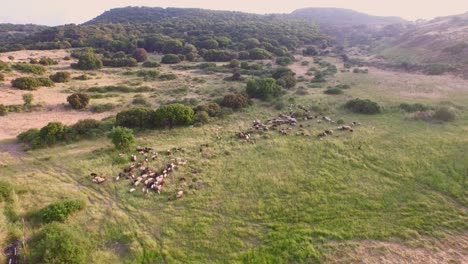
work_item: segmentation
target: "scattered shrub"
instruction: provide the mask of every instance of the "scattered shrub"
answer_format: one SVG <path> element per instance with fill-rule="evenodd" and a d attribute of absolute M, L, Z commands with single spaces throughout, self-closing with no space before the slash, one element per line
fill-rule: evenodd
<path fill-rule="evenodd" d="M 307 66 L 311 63 L 308 61 L 302 61 L 301 64 L 301 66 Z"/>
<path fill-rule="evenodd" d="M 270 59 L 272 56 L 272 54 L 268 51 L 264 49 L 260 48 L 254 48 L 249 51 L 249 58 L 253 60 L 259 60 Z"/>
<path fill-rule="evenodd" d="M 55 221 L 64 222 L 71 214 L 75 212 L 83 209 L 85 205 L 83 201 L 73 200 L 64 200 L 51 204 L 44 208 L 40 211 L 40 215 L 43 221 L 47 223 L 53 222 Z"/>
<path fill-rule="evenodd" d="M 132 57 L 138 62 L 143 62 L 147 60 L 148 56 L 147 51 L 143 48 L 138 48 L 133 52 Z"/>
<path fill-rule="evenodd" d="M 23 90 L 36 90 L 40 87 L 43 86 L 50 87 L 54 85 L 54 84 L 50 79 L 46 78 L 42 78 L 24 77 L 19 77 L 21 78 L 14 79 L 11 83 L 13 87 Z"/>
<path fill-rule="evenodd" d="M 227 50 L 223 50 L 211 49 L 204 52 L 203 53 L 203 57 L 206 61 L 215 62 L 227 62 L 237 58 L 237 54 Z"/>
<path fill-rule="evenodd" d="M 39 65 L 30 64 L 26 63 L 18 63 L 13 65 L 13 68 L 21 72 L 26 73 L 30 73 L 38 75 L 44 74 L 46 71 L 46 70 L 43 66 Z"/>
<path fill-rule="evenodd" d="M 172 104 L 166 105 L 161 106 L 154 112 L 152 120 L 153 124 L 157 127 L 163 127 L 168 126 L 171 128 L 174 126 L 181 126 L 188 125 L 192 124 L 193 120 L 194 112 L 190 107 L 180 104 Z"/>
<path fill-rule="evenodd" d="M 70 127 L 70 132 L 74 137 L 75 138 L 91 138 L 104 133 L 104 130 L 102 122 L 94 119 L 85 119 L 79 121 Z"/>
<path fill-rule="evenodd" d="M 71 77 L 71 74 L 68 72 L 57 72 L 49 77 L 53 82 L 58 83 L 64 83 L 70 81 Z"/>
<path fill-rule="evenodd" d="M 213 102 L 208 102 L 206 103 L 198 106 L 197 109 L 198 111 L 202 111 L 207 112 L 209 116 L 214 117 L 218 115 L 221 109 L 221 108 L 217 103 Z"/>
<path fill-rule="evenodd" d="M 121 127 L 117 127 L 113 128 L 109 135 L 109 137 L 116 148 L 116 149 L 123 150 L 129 150 L 131 147 L 135 142 L 135 138 L 132 130 L 127 128 Z"/>
<path fill-rule="evenodd" d="M 31 106 L 33 99 L 33 94 L 29 93 L 28 93 L 26 94 L 25 94 L 22 96 L 23 100 L 25 106 Z"/>
<path fill-rule="evenodd" d="M 7 70 L 9 67 L 8 63 L 4 62 L 0 60 L 0 71 L 5 70 Z"/>
<path fill-rule="evenodd" d="M 229 68 L 239 68 L 240 66 L 240 61 L 235 59 L 234 59 L 230 61 L 228 65 Z"/>
<path fill-rule="evenodd" d="M 272 97 L 277 97 L 281 95 L 281 89 L 274 79 L 270 78 L 266 78 L 262 79 L 252 79 L 247 82 L 246 91 L 249 96 L 255 98 L 264 99 L 268 99 Z"/>
<path fill-rule="evenodd" d="M 0 73 L 0 81 L 5 81 L 5 75 L 2 73 Z"/>
<path fill-rule="evenodd" d="M 401 103 L 399 107 L 406 112 L 413 113 L 411 112 L 426 111 L 430 108 L 422 104 L 418 103 L 411 104 L 405 103 Z"/>
<path fill-rule="evenodd" d="M 94 70 L 101 69 L 103 65 L 102 61 L 95 53 L 91 51 L 87 51 L 79 55 L 79 59 L 78 63 L 74 63 L 70 66 L 75 69 L 84 70 Z"/>
<path fill-rule="evenodd" d="M 434 113 L 433 118 L 439 121 L 446 122 L 454 121 L 456 119 L 456 115 L 454 111 L 451 109 L 447 107 L 439 107 Z"/>
<path fill-rule="evenodd" d="M 163 81 L 173 80 L 177 79 L 177 76 L 175 74 L 169 73 L 167 74 L 163 74 L 159 76 L 159 79 Z"/>
<path fill-rule="evenodd" d="M 368 99 L 361 99 L 357 98 L 349 101 L 345 104 L 345 108 L 346 108 L 352 111 L 352 112 L 366 114 L 374 114 L 382 112 L 380 107 L 377 103 L 372 101 Z"/>
<path fill-rule="evenodd" d="M 277 80 L 277 84 L 282 87 L 288 89 L 295 87 L 297 82 L 295 78 L 293 76 L 289 75 L 288 76 L 284 76 L 280 78 Z"/>
<path fill-rule="evenodd" d="M 115 105 L 111 103 L 107 103 L 103 104 L 97 104 L 92 106 L 91 108 L 91 112 L 96 113 L 104 113 L 102 112 L 112 111 L 115 107 Z"/>
<path fill-rule="evenodd" d="M 130 128 L 147 128 L 151 127 L 151 119 L 153 111 L 152 110 L 148 108 L 138 107 L 139 108 L 134 108 L 120 112 L 117 114 L 116 119 L 116 124 L 119 126 Z"/>
<path fill-rule="evenodd" d="M 345 93 L 342 91 L 344 90 L 335 87 L 333 88 L 328 88 L 327 91 L 326 89 L 324 93 L 330 95 L 337 95 Z"/>
<path fill-rule="evenodd" d="M 153 61 L 145 61 L 142 65 L 143 67 L 148 68 L 153 68 L 160 67 L 160 63 Z"/>
<path fill-rule="evenodd" d="M 133 99 L 132 104 L 137 105 L 144 105 L 142 106 L 150 105 L 150 103 L 143 97 L 137 97 Z"/>
<path fill-rule="evenodd" d="M 289 57 L 277 57 L 275 62 L 277 62 L 275 63 L 282 66 L 286 66 L 292 63 L 293 62 L 291 58 Z"/>
<path fill-rule="evenodd" d="M 423 70 L 424 73 L 430 75 L 441 75 L 452 70 L 452 67 L 442 64 L 430 64 L 432 65 L 425 66 L 425 68 Z"/>
<path fill-rule="evenodd" d="M 197 124 L 207 124 L 209 121 L 209 114 L 207 112 L 203 111 L 199 111 L 195 113 L 194 118 L 194 123 Z"/>
<path fill-rule="evenodd" d="M 132 93 L 140 93 L 152 91 L 151 87 L 143 86 L 135 88 L 131 88 L 127 86 L 119 85 L 115 86 L 110 86 L 96 87 L 92 87 L 87 89 L 88 92 L 105 93 L 113 92 Z"/>
<path fill-rule="evenodd" d="M 295 74 L 292 70 L 286 67 L 278 67 L 280 68 L 276 68 L 272 73 L 272 77 L 276 80 L 286 76 L 294 76 Z"/>
<path fill-rule="evenodd" d="M 145 80 L 152 79 L 156 79 L 159 75 L 160 74 L 159 71 L 155 70 L 139 70 L 141 71 L 137 71 L 137 76 L 142 77 L 144 77 Z"/>
<path fill-rule="evenodd" d="M 33 147 L 40 145 L 39 129 L 30 129 L 26 131 L 21 133 L 17 136 L 17 140 L 22 143 L 28 144 L 32 146 Z"/>
<path fill-rule="evenodd" d="M 29 247 L 31 250 L 31 256 L 30 263 L 52 263 L 57 264 L 61 263 L 74 264 L 82 264 L 86 263 L 86 258 L 88 254 L 85 240 L 83 238 L 83 234 L 79 234 L 71 231 L 64 226 L 56 223 L 46 225 L 39 235 L 31 240 Z"/>
<path fill-rule="evenodd" d="M 11 200 L 12 196 L 12 189 L 13 189 L 10 183 L 4 181 L 0 181 L 0 202 L 7 201 Z"/>
<path fill-rule="evenodd" d="M 237 94 L 239 93 L 235 94 L 229 94 L 225 95 L 221 103 L 222 106 L 234 109 L 239 109 L 247 107 L 249 105 L 249 101 L 247 97 L 242 94 Z"/>
<path fill-rule="evenodd" d="M 161 60 L 161 63 L 166 64 L 176 64 L 181 62 L 181 61 L 178 55 L 174 54 L 167 54 L 163 56 Z"/>
<path fill-rule="evenodd" d="M 60 141 L 64 141 L 66 139 L 66 135 L 68 131 L 68 127 L 63 124 L 60 122 L 50 122 L 44 127 L 40 129 L 39 134 L 40 144 L 43 145 L 49 146 L 54 144 Z"/>
<path fill-rule="evenodd" d="M 47 66 L 53 65 L 57 65 L 58 63 L 57 61 L 52 59 L 48 57 L 43 57 L 39 60 L 39 64 Z"/>
<path fill-rule="evenodd" d="M 67 100 L 73 109 L 82 109 L 86 107 L 89 103 L 90 99 L 89 95 L 80 93 L 75 93 L 67 97 Z"/>
<path fill-rule="evenodd" d="M 313 46 L 311 46 L 307 47 L 303 52 L 303 55 L 306 56 L 316 56 L 320 53 L 319 52 L 317 48 Z"/>
<path fill-rule="evenodd" d="M 1 104 L 0 105 L 0 116 L 6 116 L 8 113 L 7 107 L 5 105 Z"/>
<path fill-rule="evenodd" d="M 73 78 L 75 80 L 89 80 L 92 78 L 86 75 L 81 75 Z"/>
<path fill-rule="evenodd" d="M 136 67 L 138 64 L 137 60 L 136 60 L 133 58 L 123 57 L 125 58 L 119 58 L 103 59 L 102 61 L 102 65 L 108 67 Z"/>

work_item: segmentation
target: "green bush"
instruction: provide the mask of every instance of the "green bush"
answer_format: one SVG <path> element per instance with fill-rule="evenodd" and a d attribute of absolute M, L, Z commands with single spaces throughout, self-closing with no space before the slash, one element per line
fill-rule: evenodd
<path fill-rule="evenodd" d="M 234 59 L 230 61 L 228 65 L 229 68 L 239 68 L 240 66 L 240 61 L 235 59 Z"/>
<path fill-rule="evenodd" d="M 61 224 L 54 223 L 52 224 L 46 225 L 39 235 L 35 237 L 29 242 L 30 253 L 30 258 L 29 263 L 38 263 L 61 264 L 67 263 L 68 264 L 82 264 L 86 263 L 86 258 L 88 254 L 85 240 L 82 233 L 79 234 L 72 231 Z"/>
<path fill-rule="evenodd" d="M 422 111 L 426 111 L 430 109 L 430 108 L 422 104 L 418 103 L 411 104 L 405 103 L 401 103 L 399 107 L 406 112 L 410 113 L 415 112 Z"/>
<path fill-rule="evenodd" d="M 254 48 L 249 51 L 249 58 L 253 60 L 257 60 L 270 59 L 272 56 L 272 54 L 266 50 L 261 48 Z"/>
<path fill-rule="evenodd" d="M 41 142 L 39 132 L 40 132 L 39 129 L 30 129 L 26 131 L 21 133 L 17 136 L 17 140 L 22 143 L 28 144 L 33 147 L 37 147 L 40 146 Z"/>
<path fill-rule="evenodd" d="M 286 89 L 289 89 L 295 87 L 297 82 L 295 78 L 293 76 L 287 75 L 289 76 L 284 76 L 278 79 L 277 82 L 278 85 Z"/>
<path fill-rule="evenodd" d="M 372 101 L 368 99 L 361 99 L 357 98 L 349 101 L 345 104 L 345 108 L 346 108 L 352 111 L 352 112 L 366 114 L 376 114 L 381 112 L 381 108 L 380 107 L 377 103 Z"/>
<path fill-rule="evenodd" d="M 85 119 L 79 121 L 70 127 L 70 132 L 75 139 L 84 138 L 93 138 L 97 136 L 103 135 L 106 129 L 105 125 L 100 121 L 93 119 Z"/>
<path fill-rule="evenodd" d="M 154 79 L 156 79 L 159 75 L 160 74 L 159 71 L 155 70 L 140 70 L 135 74 L 140 77 L 144 77 L 145 80 Z"/>
<path fill-rule="evenodd" d="M 42 65 L 48 66 L 53 65 L 57 65 L 58 63 L 57 61 L 47 57 L 42 57 L 39 61 L 38 63 Z"/>
<path fill-rule="evenodd" d="M 265 78 L 263 79 L 255 79 L 257 80 L 252 79 L 247 82 L 246 91 L 249 96 L 255 98 L 264 99 L 268 99 L 273 97 L 277 97 L 281 95 L 281 87 L 277 84 L 275 80 L 271 78 Z"/>
<path fill-rule="evenodd" d="M 151 120 L 153 113 L 152 109 L 147 108 L 139 107 L 123 111 L 118 113 L 116 117 L 116 125 L 129 128 L 147 128 L 151 127 Z"/>
<path fill-rule="evenodd" d="M 81 75 L 73 78 L 75 80 L 89 80 L 92 78 L 86 75 Z"/>
<path fill-rule="evenodd" d="M 221 109 L 221 107 L 215 102 L 208 102 L 206 103 L 198 106 L 197 109 L 198 111 L 202 111 L 207 112 L 209 116 L 214 117 L 218 115 Z"/>
<path fill-rule="evenodd" d="M 60 122 L 50 122 L 44 127 L 40 129 L 39 134 L 39 138 L 40 142 L 36 142 L 42 145 L 44 145 L 49 146 L 61 141 L 65 141 L 67 133 L 69 129 L 69 128 Z"/>
<path fill-rule="evenodd" d="M 138 62 L 143 62 L 147 60 L 148 56 L 147 51 L 143 48 L 138 48 L 133 52 L 132 57 Z"/>
<path fill-rule="evenodd" d="M 75 212 L 83 209 L 85 205 L 83 201 L 73 200 L 63 200 L 65 201 L 60 201 L 49 205 L 41 210 L 40 211 L 40 215 L 42 220 L 46 223 L 54 222 L 55 221 L 64 222 L 71 214 Z"/>
<path fill-rule="evenodd" d="M 163 74 L 159 76 L 159 79 L 163 81 L 173 80 L 177 79 L 177 76 L 175 74 L 169 73 L 167 74 Z"/>
<path fill-rule="evenodd" d="M 280 68 L 276 68 L 272 73 L 272 77 L 277 80 L 283 77 L 290 76 L 294 76 L 295 74 L 292 70 L 286 67 L 278 67 Z"/>
<path fill-rule="evenodd" d="M 0 104 L 0 116 L 6 116 L 8 114 L 8 110 L 6 106 L 2 104 Z"/>
<path fill-rule="evenodd" d="M 11 83 L 13 87 L 23 90 L 36 90 L 40 87 L 42 86 L 49 87 L 54 86 L 54 84 L 50 79 L 46 78 L 42 78 L 24 77 L 13 79 Z"/>
<path fill-rule="evenodd" d="M 116 149 L 123 150 L 129 150 L 131 147 L 135 142 L 135 138 L 132 130 L 127 128 L 121 127 L 117 127 L 113 128 L 109 135 L 109 137 L 116 148 Z"/>
<path fill-rule="evenodd" d="M 275 62 L 277 62 L 275 63 L 282 66 L 286 66 L 292 63 L 293 62 L 291 58 L 289 57 L 277 57 Z"/>
<path fill-rule="evenodd" d="M 0 60 L 0 71 L 5 70 L 7 70 L 9 67 L 8 63 L 4 62 Z"/>
<path fill-rule="evenodd" d="M 24 63 L 18 63 L 13 65 L 13 68 L 21 72 L 26 73 L 32 73 L 38 75 L 44 74 L 46 71 L 46 70 L 43 66 L 39 65 L 30 64 Z"/>
<path fill-rule="evenodd" d="M 78 63 L 74 63 L 70 66 L 75 69 L 84 70 L 94 70 L 101 69 L 103 65 L 102 61 L 95 53 L 91 51 L 87 51 L 79 55 L 79 59 Z"/>
<path fill-rule="evenodd" d="M 242 94 L 228 94 L 224 96 L 222 101 L 221 104 L 224 107 L 232 108 L 233 109 L 239 109 L 247 107 L 249 104 L 249 99 L 245 96 Z"/>
<path fill-rule="evenodd" d="M 111 103 L 105 103 L 103 104 L 97 104 L 92 106 L 91 108 L 91 112 L 96 113 L 101 113 L 113 110 L 115 107 L 115 105 Z"/>
<path fill-rule="evenodd" d="M 199 111 L 195 113 L 194 118 L 194 123 L 197 124 L 207 124 L 209 121 L 209 117 L 210 117 L 208 113 L 204 111 Z"/>
<path fill-rule="evenodd" d="M 52 75 L 51 74 L 49 78 L 54 82 L 57 83 L 62 83 L 69 82 L 71 78 L 71 74 L 68 72 L 56 72 L 56 73 Z"/>
<path fill-rule="evenodd" d="M 139 96 L 137 97 L 136 97 L 132 100 L 132 104 L 137 105 L 141 105 L 143 106 L 150 105 L 150 104 L 144 97 Z"/>
<path fill-rule="evenodd" d="M 115 85 L 117 86 L 110 86 L 96 87 L 92 87 L 86 90 L 89 92 L 102 93 L 118 92 L 127 93 L 138 93 L 149 92 L 153 90 L 149 87 L 145 86 L 143 86 L 135 88 L 131 88 L 127 86 L 119 85 Z"/>
<path fill-rule="evenodd" d="M 9 183 L 4 181 L 0 181 L 0 202 L 7 201 L 11 200 L 12 196 L 12 194 L 13 186 Z"/>
<path fill-rule="evenodd" d="M 75 93 L 67 97 L 67 100 L 73 109 L 82 109 L 86 107 L 89 103 L 90 99 L 89 95 L 80 93 Z"/>
<path fill-rule="evenodd" d="M 433 116 L 434 119 L 444 122 L 448 122 L 453 121 L 456 119 L 456 115 L 454 111 L 451 109 L 447 107 L 441 107 L 436 110 Z"/>
<path fill-rule="evenodd" d="M 328 88 L 327 91 L 326 89 L 324 93 L 330 95 L 337 95 L 345 93 L 342 91 L 344 90 L 334 87 L 336 88 Z"/>
<path fill-rule="evenodd" d="M 193 109 L 189 107 L 182 104 L 172 104 L 168 105 L 164 105 L 159 107 L 154 113 L 152 119 L 153 124 L 157 127 L 163 127 L 167 126 L 171 128 L 171 127 L 176 126 L 183 126 L 192 124 L 194 115 Z"/>
<path fill-rule="evenodd" d="M 313 46 L 311 46 L 307 47 L 303 52 L 303 55 L 306 56 L 316 56 L 320 53 L 319 52 L 317 48 Z"/>
<path fill-rule="evenodd" d="M 5 81 L 5 75 L 2 73 L 0 73 L 0 81 Z"/>
<path fill-rule="evenodd" d="M 155 68 L 160 67 L 160 63 L 153 61 L 145 61 L 144 63 L 143 61 L 142 67 L 149 68 Z"/>
<path fill-rule="evenodd" d="M 25 94 L 22 96 L 23 100 L 25 106 L 31 106 L 34 96 L 33 98 L 33 94 L 29 93 L 27 94 Z"/>
<path fill-rule="evenodd" d="M 133 58 L 123 57 L 125 58 L 119 58 L 103 59 L 102 61 L 102 65 L 106 67 L 136 67 L 138 64 L 137 60 L 136 60 Z"/>
<path fill-rule="evenodd" d="M 161 63 L 166 64 L 176 64 L 181 62 L 181 61 L 178 55 L 174 54 L 167 54 L 163 56 L 161 60 Z"/>

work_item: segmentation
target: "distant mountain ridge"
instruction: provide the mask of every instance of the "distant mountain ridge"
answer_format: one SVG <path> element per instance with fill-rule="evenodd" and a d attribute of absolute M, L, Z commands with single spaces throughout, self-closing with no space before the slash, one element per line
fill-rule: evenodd
<path fill-rule="evenodd" d="M 388 17 L 370 15 L 352 10 L 348 9 L 338 8 L 304 8 L 293 11 L 290 15 L 298 18 L 313 19 L 319 24 L 324 25 L 324 24 L 329 25 L 386 25 L 402 23 L 407 23 L 409 22 L 399 17 L 392 16 Z"/>

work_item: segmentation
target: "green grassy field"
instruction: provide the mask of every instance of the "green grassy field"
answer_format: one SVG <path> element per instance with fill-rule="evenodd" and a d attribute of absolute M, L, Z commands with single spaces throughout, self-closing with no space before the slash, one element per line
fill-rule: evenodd
<path fill-rule="evenodd" d="M 408 97 L 397 91 L 415 89 L 413 83 L 424 85 L 431 81 L 420 75 L 421 80 L 408 76 L 383 75 L 371 71 L 369 75 L 339 74 L 329 82 L 354 83 L 343 95 L 331 96 L 323 94 L 324 89 L 307 88 L 308 95 L 296 95 L 293 91 L 284 96 L 283 100 L 317 107 L 334 120 L 342 119 L 347 123 L 358 121 L 362 123 L 354 132 L 336 132 L 334 136 L 319 140 L 316 136 L 319 132 L 338 125 L 319 123 L 315 120 L 305 122 L 302 131 L 312 136 L 291 135 L 283 136 L 273 130 L 257 136 L 255 144 L 238 140 L 235 133 L 248 128 L 254 119 L 268 119 L 280 113 L 268 103 L 257 103 L 248 109 L 201 127 L 142 132 L 138 134 L 137 145 L 153 147 L 162 152 L 179 146 L 187 150 L 156 160 L 151 166 L 162 167 L 173 157 L 187 158 L 188 164 L 171 175 L 163 193 L 145 196 L 139 191 L 129 194 L 130 184 L 126 181 L 109 181 L 101 185 L 91 183 L 90 172 L 101 173 L 111 178 L 131 162 L 121 160 L 108 139 L 81 141 L 68 145 L 27 152 L 24 156 L 8 160 L 1 169 L 0 180 L 14 184 L 14 203 L 2 204 L 0 236 L 4 241 L 26 234 L 29 238 L 39 232 L 44 224 L 29 221 L 28 215 L 50 203 L 66 198 L 86 200 L 86 209 L 74 215 L 64 224 L 85 239 L 90 253 L 88 263 L 306 263 L 325 262 L 333 257 L 339 245 L 364 239 L 414 241 L 422 237 L 441 237 L 448 234 L 462 234 L 468 230 L 468 204 L 466 183 L 468 175 L 468 113 L 464 107 L 468 97 L 467 90 L 433 88 L 425 93 L 440 92 L 441 96 Z M 421 102 L 436 106 L 448 100 L 458 107 L 458 119 L 451 123 L 440 124 L 409 120 L 397 107 L 402 102 Z M 370 116 L 350 114 L 340 106 L 352 97 L 369 98 L 378 102 L 385 108 L 382 114 Z M 203 87 L 203 94 L 213 93 L 218 84 L 227 90 L 226 84 L 213 77 Z M 185 190 L 184 198 L 174 199 L 176 190 Z M 29 243 L 23 253 L 29 253 Z"/>

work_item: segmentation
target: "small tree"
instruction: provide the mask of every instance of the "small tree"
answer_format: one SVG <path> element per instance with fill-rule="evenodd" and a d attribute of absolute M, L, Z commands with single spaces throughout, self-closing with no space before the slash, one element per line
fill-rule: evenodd
<path fill-rule="evenodd" d="M 225 95 L 221 103 L 222 106 L 234 109 L 239 109 L 247 107 L 249 104 L 249 99 L 245 96 L 242 94 L 228 94 L 226 95 Z"/>
<path fill-rule="evenodd" d="M 118 113 L 116 117 L 116 125 L 129 128 L 149 128 L 151 125 L 151 120 L 153 112 L 151 109 L 143 107 L 138 107 L 123 111 Z"/>
<path fill-rule="evenodd" d="M 25 94 L 22 97 L 24 102 L 24 106 L 31 106 L 33 99 L 33 94 L 29 93 Z"/>
<path fill-rule="evenodd" d="M 145 49 L 143 48 L 137 48 L 132 55 L 133 58 L 138 62 L 143 62 L 147 60 L 148 59 L 148 55 Z"/>
<path fill-rule="evenodd" d="M 94 70 L 101 69 L 103 65 L 101 60 L 95 53 L 91 51 L 87 51 L 79 56 L 79 60 L 78 63 L 71 64 L 72 68 L 76 69 L 85 70 Z"/>
<path fill-rule="evenodd" d="M 86 107 L 89 104 L 90 98 L 88 95 L 79 93 L 75 93 L 67 97 L 67 100 L 73 109 L 82 109 Z"/>
<path fill-rule="evenodd" d="M 247 82 L 246 92 L 250 97 L 262 99 L 268 99 L 272 97 L 277 97 L 281 95 L 281 87 L 277 84 L 275 80 L 271 78 L 266 78 L 262 79 L 258 79 L 256 80 L 252 79 Z"/>
<path fill-rule="evenodd" d="M 129 150 L 131 147 L 135 142 L 135 138 L 132 130 L 127 128 L 121 127 L 116 127 L 114 128 L 113 128 L 109 135 L 109 137 L 114 145 L 115 145 L 116 149 L 123 150 Z"/>
<path fill-rule="evenodd" d="M 39 133 L 39 137 L 41 141 L 42 144 L 47 145 L 52 145 L 59 141 L 65 140 L 66 134 L 68 130 L 68 127 L 63 124 L 59 122 L 50 122 L 44 127 L 40 129 Z"/>
<path fill-rule="evenodd" d="M 175 64 L 180 63 L 181 60 L 180 59 L 178 55 L 174 54 L 167 54 L 163 56 L 161 60 L 161 63 L 166 64 Z"/>

